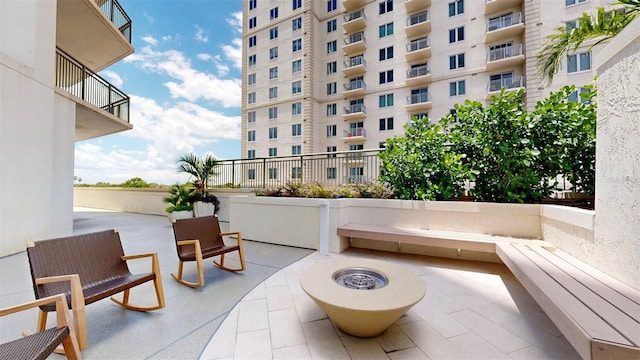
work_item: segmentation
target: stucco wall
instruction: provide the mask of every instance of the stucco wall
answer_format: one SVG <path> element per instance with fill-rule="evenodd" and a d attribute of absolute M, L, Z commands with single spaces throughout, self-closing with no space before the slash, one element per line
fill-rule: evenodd
<path fill-rule="evenodd" d="M 25 250 L 25 242 L 56 236 L 70 234 L 72 230 L 73 149 L 75 122 L 75 105 L 55 95 L 54 88 L 56 17 L 56 1 L 23 0 L 19 1 L 0 1 L 0 224 L 0 257 Z"/>
<path fill-rule="evenodd" d="M 636 18 L 601 51 L 596 55 L 595 62 L 598 66 L 598 110 L 596 164 L 596 214 L 594 243 L 589 261 L 592 265 L 634 287 L 640 289 L 640 175 L 640 18 Z"/>

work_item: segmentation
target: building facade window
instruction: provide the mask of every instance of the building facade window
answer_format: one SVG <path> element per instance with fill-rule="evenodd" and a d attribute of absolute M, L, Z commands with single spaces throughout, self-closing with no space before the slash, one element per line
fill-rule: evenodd
<path fill-rule="evenodd" d="M 379 83 L 382 84 L 393 82 L 394 78 L 394 71 L 392 70 L 388 70 L 379 73 Z"/>
<path fill-rule="evenodd" d="M 391 59 L 394 57 L 394 51 L 393 46 L 389 46 L 391 47 L 384 48 L 379 50 L 379 60 L 382 61 L 386 60 Z"/>
<path fill-rule="evenodd" d="M 277 66 L 269 69 L 269 79 L 276 79 L 278 76 L 278 68 Z"/>
<path fill-rule="evenodd" d="M 293 0 L 292 10 L 296 10 L 302 7 L 302 0 Z"/>
<path fill-rule="evenodd" d="M 250 180 L 255 180 L 256 176 L 256 170 L 254 169 L 248 169 L 247 172 L 247 178 Z"/>
<path fill-rule="evenodd" d="M 250 92 L 252 93 L 248 93 L 247 98 L 247 100 L 248 104 L 254 104 L 256 101 L 256 93 L 254 92 Z"/>
<path fill-rule="evenodd" d="M 327 168 L 327 179 L 329 180 L 333 180 L 337 178 L 337 172 L 335 167 L 331 167 Z"/>
<path fill-rule="evenodd" d="M 292 41 L 292 52 L 296 52 L 301 50 L 302 48 L 302 39 L 299 38 Z"/>
<path fill-rule="evenodd" d="M 567 72 L 572 73 L 584 71 L 591 69 L 591 52 L 587 52 L 583 53 L 580 53 L 567 56 Z"/>
<path fill-rule="evenodd" d="M 389 117 L 387 118 L 380 118 L 379 121 L 379 129 L 380 131 L 393 130 L 394 126 L 394 119 L 393 117 Z"/>
<path fill-rule="evenodd" d="M 255 135 L 255 130 L 250 130 L 252 131 L 248 131 L 247 136 L 247 140 L 248 142 L 252 142 L 256 140 Z"/>
<path fill-rule="evenodd" d="M 327 12 L 331 12 L 336 10 L 337 8 L 337 0 L 328 0 L 327 3 Z"/>
<path fill-rule="evenodd" d="M 275 99 L 278 97 L 278 88 L 276 87 L 273 87 L 269 88 L 269 98 L 270 100 Z"/>
<path fill-rule="evenodd" d="M 277 148 L 275 147 L 271 147 L 273 148 L 269 148 L 269 155 L 270 157 L 274 157 L 277 156 Z"/>
<path fill-rule="evenodd" d="M 251 159 L 255 158 L 255 150 L 248 150 L 247 152 L 247 156 L 250 160 Z"/>
<path fill-rule="evenodd" d="M 449 17 L 455 16 L 464 13 L 464 0 L 456 0 L 458 1 L 450 2 L 448 5 L 449 13 Z"/>
<path fill-rule="evenodd" d="M 328 146 L 327 149 L 327 153 L 333 153 L 337 152 L 337 147 L 335 146 Z M 328 154 L 327 158 L 335 158 L 337 154 Z"/>
<path fill-rule="evenodd" d="M 302 60 L 300 59 L 296 60 L 295 59 L 292 63 L 292 73 L 296 73 L 301 71 L 302 65 Z"/>
<path fill-rule="evenodd" d="M 292 30 L 294 31 L 298 30 L 302 28 L 302 19 L 303 18 L 299 17 L 292 20 Z"/>
<path fill-rule="evenodd" d="M 589 0 L 565 0 L 565 5 L 568 6 L 574 5 L 588 1 Z"/>
<path fill-rule="evenodd" d="M 268 171 L 268 176 L 270 180 L 276 180 L 277 178 L 277 173 L 278 169 L 276 168 L 269 168 Z M 276 156 L 278 155 L 274 155 L 272 156 Z"/>
<path fill-rule="evenodd" d="M 463 52 L 462 54 L 458 54 L 449 56 L 449 66 L 451 70 L 459 68 L 463 68 L 465 65 L 465 55 Z"/>
<path fill-rule="evenodd" d="M 302 178 L 302 171 L 301 167 L 292 167 L 291 170 L 291 177 L 294 179 L 298 179 Z"/>
<path fill-rule="evenodd" d="M 394 105 L 394 94 L 385 94 L 379 96 L 379 107 L 382 108 L 386 107 L 390 107 Z"/>
<path fill-rule="evenodd" d="M 301 124 L 292 124 L 292 136 L 300 136 L 302 135 Z"/>
<path fill-rule="evenodd" d="M 292 115 L 300 115 L 302 110 L 302 106 L 301 102 L 295 102 L 297 103 L 292 103 Z"/>
<path fill-rule="evenodd" d="M 337 19 L 332 19 L 327 22 L 327 33 L 330 33 L 337 30 Z"/>
<path fill-rule="evenodd" d="M 276 107 L 270 107 L 268 110 L 268 116 L 269 120 L 272 120 L 277 119 L 278 115 L 278 108 Z"/>
<path fill-rule="evenodd" d="M 335 40 L 327 42 L 327 53 L 332 53 L 337 51 L 337 42 L 338 41 Z"/>
<path fill-rule="evenodd" d="M 461 41 L 465 40 L 464 39 L 464 26 L 462 26 L 457 28 L 451 29 L 449 31 L 449 43 L 453 43 Z"/>
<path fill-rule="evenodd" d="M 270 9 L 270 20 L 273 20 L 278 18 L 278 7 L 277 7 Z"/>
<path fill-rule="evenodd" d="M 273 127 L 269 128 L 269 138 L 270 140 L 279 138 L 278 137 L 277 132 L 277 127 Z"/>
<path fill-rule="evenodd" d="M 327 74 L 333 74 L 337 72 L 337 63 L 338 62 L 335 61 L 327 63 Z"/>
<path fill-rule="evenodd" d="M 333 116 L 337 115 L 337 104 L 333 103 L 331 104 L 327 104 L 326 109 L 327 116 Z"/>
<path fill-rule="evenodd" d="M 450 82 L 449 84 L 450 88 L 450 96 L 453 96 L 464 95 L 466 92 L 465 80 L 461 80 L 459 81 Z"/>
<path fill-rule="evenodd" d="M 248 65 L 251 66 L 255 66 L 256 64 L 256 56 L 255 54 L 248 56 Z"/>
<path fill-rule="evenodd" d="M 250 17 L 248 24 L 249 22 L 249 29 L 252 29 L 256 27 L 257 25 L 257 19 L 256 17 L 252 17 L 251 19 Z"/>
<path fill-rule="evenodd" d="M 327 95 L 337 94 L 337 84 L 336 82 L 332 82 L 327 84 Z"/>
<path fill-rule="evenodd" d="M 302 149 L 301 145 L 293 145 L 292 148 L 292 155 L 298 155 L 302 154 Z"/>
<path fill-rule="evenodd" d="M 337 125 L 333 124 L 335 125 L 327 125 L 327 137 L 333 137 L 337 136 Z"/>
<path fill-rule="evenodd" d="M 256 112 L 254 111 L 249 111 L 247 114 L 247 122 L 250 123 L 254 123 L 256 119 Z"/>
<path fill-rule="evenodd" d="M 298 94 L 302 92 L 302 84 L 301 80 L 296 81 L 292 82 L 292 94 Z"/>
<path fill-rule="evenodd" d="M 379 14 L 384 14 L 393 11 L 393 0 L 385 0 L 379 3 Z"/>
<path fill-rule="evenodd" d="M 257 36 L 255 35 L 249 37 L 249 48 L 256 46 L 257 42 Z"/>
<path fill-rule="evenodd" d="M 571 93 L 568 98 L 569 101 L 578 102 L 580 102 L 584 104 L 588 104 L 591 102 L 587 99 L 585 99 L 580 96 L 580 94 L 589 92 L 589 89 L 580 87 L 576 87 L 576 90 Z"/>
<path fill-rule="evenodd" d="M 278 58 L 278 47 L 274 47 L 269 50 L 270 56 L 270 60 L 272 60 Z"/>
<path fill-rule="evenodd" d="M 278 36 L 278 28 L 277 26 L 269 29 L 270 36 L 270 40 L 276 39 Z"/>
<path fill-rule="evenodd" d="M 249 10 L 252 10 L 256 8 L 257 4 L 257 0 L 249 0 Z"/>
<path fill-rule="evenodd" d="M 248 75 L 248 85 L 254 85 L 256 82 L 256 74 L 254 73 Z"/>
<path fill-rule="evenodd" d="M 451 117 L 453 118 L 453 122 L 456 123 L 459 121 L 457 114 L 457 110 L 455 109 L 450 109 L 449 114 L 450 112 Z"/>
<path fill-rule="evenodd" d="M 379 37 L 381 38 L 392 35 L 394 33 L 394 29 L 393 22 L 390 23 L 382 25 L 379 26 Z"/>

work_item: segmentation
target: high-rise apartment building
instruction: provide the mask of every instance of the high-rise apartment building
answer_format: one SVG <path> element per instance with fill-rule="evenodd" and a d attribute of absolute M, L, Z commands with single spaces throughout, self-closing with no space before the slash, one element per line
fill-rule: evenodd
<path fill-rule="evenodd" d="M 598 6 L 606 6 L 614 1 L 578 0 L 529 1 L 517 0 L 314 0 L 244 0 L 243 24 L 242 158 L 249 158 L 377 148 L 389 137 L 403 134 L 403 125 L 415 115 L 438 119 L 454 111 L 454 104 L 470 99 L 487 102 L 504 87 L 510 90 L 526 88 L 526 103 L 531 106 L 551 92 L 566 84 L 584 85 L 592 83 L 595 74 L 588 43 L 565 61 L 562 69 L 550 86 L 543 85 L 536 72 L 536 55 L 556 27 L 574 25 L 583 12 L 593 13 Z"/>

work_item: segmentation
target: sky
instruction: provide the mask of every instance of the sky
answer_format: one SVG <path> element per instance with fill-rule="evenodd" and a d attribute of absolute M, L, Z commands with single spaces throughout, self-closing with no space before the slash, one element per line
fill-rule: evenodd
<path fill-rule="evenodd" d="M 242 0 L 118 0 L 132 20 L 132 43 L 136 52 L 98 74 L 131 97 L 130 121 L 134 129 L 76 143 L 74 176 L 79 177 L 82 184 L 94 184 L 98 182 L 117 184 L 138 176 L 149 183 L 170 184 L 187 181 L 189 176 L 177 172 L 176 160 L 185 154 L 193 152 L 201 156 L 208 152 L 220 159 L 240 159 L 241 85 L 241 62 Z"/>

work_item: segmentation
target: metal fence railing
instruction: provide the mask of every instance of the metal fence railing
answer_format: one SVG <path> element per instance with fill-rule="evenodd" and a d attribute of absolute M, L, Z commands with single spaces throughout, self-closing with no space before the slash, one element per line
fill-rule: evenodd
<path fill-rule="evenodd" d="M 100 9 L 105 15 L 115 26 L 123 35 L 130 44 L 131 42 L 131 33 L 132 21 L 117 0 L 94 0 Z"/>
<path fill-rule="evenodd" d="M 360 150 L 273 157 L 248 159 L 222 160 L 216 169 L 219 174 L 209 181 L 209 186 L 213 187 L 230 186 L 248 188 L 274 188 L 283 186 L 291 182 L 318 183 L 324 186 L 336 186 L 342 184 L 354 182 L 365 183 L 376 182 L 380 173 L 380 162 L 377 156 L 381 149 Z"/>
<path fill-rule="evenodd" d="M 106 111 L 129 123 L 130 97 L 104 79 L 87 68 L 82 64 L 58 48 L 56 54 L 56 86 L 72 95 Z"/>

